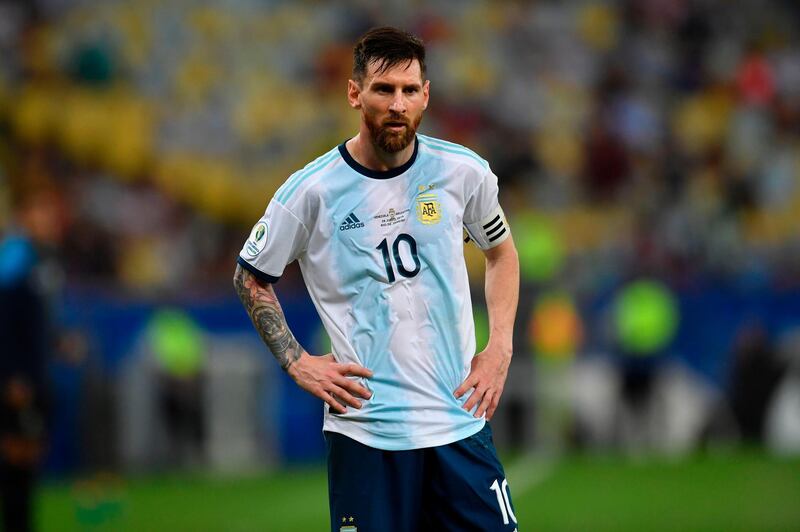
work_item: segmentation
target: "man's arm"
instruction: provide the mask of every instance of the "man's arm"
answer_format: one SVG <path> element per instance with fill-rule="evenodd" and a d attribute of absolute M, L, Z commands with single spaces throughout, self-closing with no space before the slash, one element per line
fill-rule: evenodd
<path fill-rule="evenodd" d="M 279 302 L 271 284 L 261 282 L 252 274 L 237 264 L 234 280 L 235 289 L 262 340 L 266 343 L 284 371 L 288 370 L 290 366 L 300 358 L 304 351 L 300 346 L 289 329 Z"/>
<path fill-rule="evenodd" d="M 355 364 L 338 364 L 331 354 L 312 357 L 301 347 L 288 327 L 285 317 L 272 285 L 261 281 L 248 271 L 237 264 L 234 280 L 234 285 L 237 293 L 260 336 L 270 349 L 282 368 L 292 377 L 299 386 L 329 404 L 332 409 L 340 413 L 346 413 L 346 408 L 342 402 L 355 408 L 360 408 L 361 404 L 351 393 L 367 399 L 372 395 L 367 389 L 356 382 L 345 377 L 351 375 L 370 378 L 373 372 Z"/>
<path fill-rule="evenodd" d="M 491 419 L 496 409 L 502 394 L 513 349 L 512 337 L 519 293 L 519 262 L 513 239 L 509 237 L 501 244 L 484 252 L 486 259 L 485 290 L 490 329 L 489 341 L 485 349 L 473 358 L 470 373 L 462 384 L 454 393 L 458 399 L 469 390 L 475 388 L 463 407 L 468 411 L 478 405 L 474 416 L 479 418 L 485 414 L 487 420 Z"/>

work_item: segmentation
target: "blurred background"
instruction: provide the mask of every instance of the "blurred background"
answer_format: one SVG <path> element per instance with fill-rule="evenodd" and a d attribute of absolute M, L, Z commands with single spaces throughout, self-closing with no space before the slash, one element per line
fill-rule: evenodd
<path fill-rule="evenodd" d="M 800 3 L 785 1 L 666 0 L 346 2 L 258 0 L 0 0 L 0 297 L 2 490 L 6 530 L 15 530 L 30 509 L 37 530 L 324 530 L 328 525 L 320 403 L 294 386 L 261 344 L 231 288 L 236 255 L 279 184 L 305 163 L 356 133 L 359 117 L 345 103 L 354 40 L 372 26 L 389 24 L 408 29 L 426 41 L 432 97 L 420 131 L 469 146 L 491 162 L 521 257 L 523 281 L 512 363 L 504 397 L 493 424 L 523 528 L 550 530 L 800 530 L 800 136 Z M 276 286 L 291 327 L 308 351 L 325 353 L 330 346 L 294 264 Z M 481 252 L 467 245 L 479 349 L 487 339 Z"/>

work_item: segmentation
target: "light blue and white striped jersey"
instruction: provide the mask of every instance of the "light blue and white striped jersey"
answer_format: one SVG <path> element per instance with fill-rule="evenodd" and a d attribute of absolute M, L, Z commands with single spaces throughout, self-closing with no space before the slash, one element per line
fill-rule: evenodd
<path fill-rule="evenodd" d="M 353 160 L 343 143 L 292 175 L 278 190 L 240 252 L 239 263 L 262 279 L 275 283 L 289 262 L 298 260 L 307 288 L 332 342 L 332 350 L 337 362 L 361 364 L 373 371 L 374 377 L 363 382 L 373 393 L 360 410 L 351 408 L 341 415 L 326 410 L 323 429 L 341 433 L 371 447 L 388 450 L 404 450 L 448 444 L 478 432 L 486 422 L 461 409 L 469 393 L 458 400 L 452 394 L 468 375 L 476 348 L 468 277 L 463 255 L 463 228 L 484 249 L 498 245 L 510 235 L 498 199 L 497 179 L 486 161 L 462 146 L 418 134 L 412 158 L 403 166 L 384 172 L 371 171 Z"/>

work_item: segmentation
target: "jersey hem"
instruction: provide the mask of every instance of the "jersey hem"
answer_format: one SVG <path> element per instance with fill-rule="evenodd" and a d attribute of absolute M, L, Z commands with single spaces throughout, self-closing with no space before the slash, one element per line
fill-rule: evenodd
<path fill-rule="evenodd" d="M 265 282 L 272 284 L 277 283 L 281 276 L 273 276 L 260 271 L 254 266 L 249 263 L 243 258 L 240 255 L 237 259 L 237 263 L 247 270 L 252 274 L 258 279 Z"/>
<path fill-rule="evenodd" d="M 447 445 L 462 440 L 480 432 L 486 424 L 485 418 L 480 418 L 481 422 L 476 425 L 470 425 L 459 431 L 445 435 L 433 436 L 424 438 L 416 439 L 414 443 L 386 443 L 392 439 L 386 438 L 378 437 L 366 431 L 361 430 L 356 434 L 351 431 L 343 430 L 342 427 L 333 426 L 329 426 L 328 422 L 323 423 L 323 432 L 334 432 L 343 435 L 369 447 L 387 451 L 396 451 L 413 450 Z M 380 442 L 374 439 L 379 438 Z"/>

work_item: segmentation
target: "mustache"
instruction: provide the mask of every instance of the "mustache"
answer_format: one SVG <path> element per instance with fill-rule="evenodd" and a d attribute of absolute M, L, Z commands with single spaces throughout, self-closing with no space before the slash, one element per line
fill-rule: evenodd
<path fill-rule="evenodd" d="M 391 117 L 383 121 L 382 124 L 384 126 L 390 126 L 399 125 L 410 126 L 410 121 L 404 117 L 399 116 L 395 117 Z"/>

